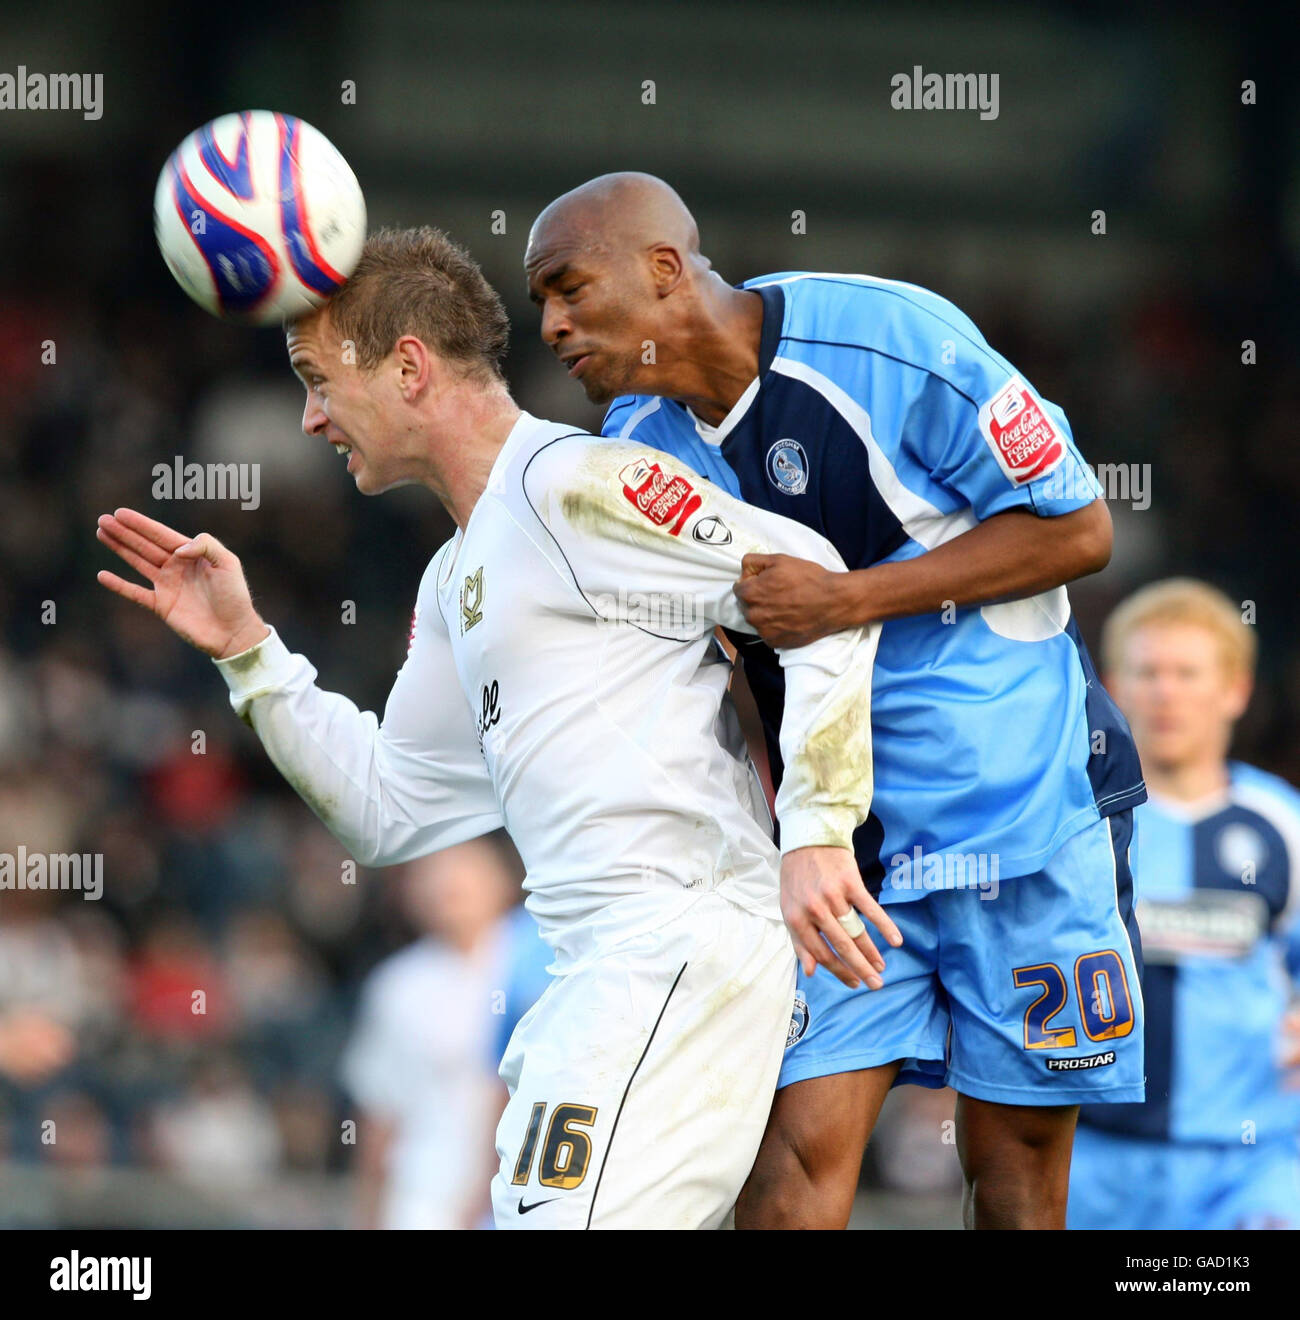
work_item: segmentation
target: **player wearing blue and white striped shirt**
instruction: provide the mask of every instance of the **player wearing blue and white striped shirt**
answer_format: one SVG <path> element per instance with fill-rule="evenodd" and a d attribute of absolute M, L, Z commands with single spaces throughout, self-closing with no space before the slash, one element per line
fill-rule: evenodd
<path fill-rule="evenodd" d="M 1103 653 L 1108 683 L 1132 724 L 1148 780 L 1150 800 L 1136 811 L 1142 851 L 1139 913 L 1145 952 L 1147 1099 L 1144 1105 L 1085 1106 L 1081 1112 L 1071 1176 L 1068 1225 L 1087 1228 L 1300 1228 L 1300 1091 L 1286 1074 L 1300 1065 L 1300 1014 L 1289 1008 L 1300 972 L 1300 795 L 1288 782 L 1227 757 L 1233 724 L 1246 708 L 1253 676 L 1255 635 L 1231 601 L 1203 583 L 1175 578 L 1147 587 L 1119 606 L 1106 625 Z"/>
<path fill-rule="evenodd" d="M 735 495 L 810 526 L 835 544 L 850 572 L 833 573 L 785 556 L 748 555 L 737 593 L 762 640 L 776 646 L 868 622 L 883 622 L 869 711 L 845 712 L 843 738 L 873 740 L 874 809 L 854 838 L 861 879 L 890 909 L 904 935 L 875 994 L 871 946 L 847 882 L 787 854 L 782 904 L 803 969 L 773 1121 L 737 1212 L 737 1225 L 844 1225 L 851 1206 L 863 1148 L 886 1092 L 896 1080 L 955 1086 L 969 1223 L 992 1226 L 1062 1226 L 1076 1106 L 1083 1101 L 1143 1099 L 1141 995 L 1127 856 L 1133 807 L 1145 798 L 1140 768 L 1125 721 L 1097 681 L 1062 584 L 1106 564 L 1111 522 L 1061 411 L 1041 398 L 951 302 L 916 286 L 859 275 L 784 273 L 729 287 L 700 255 L 695 221 L 661 180 L 627 173 L 594 180 L 551 204 L 533 226 L 525 262 L 544 337 L 594 402 L 612 402 L 603 431 L 662 449 Z M 736 638 L 764 724 L 777 783 L 783 770 L 774 740 L 783 700 L 779 667 L 768 645 Z"/>

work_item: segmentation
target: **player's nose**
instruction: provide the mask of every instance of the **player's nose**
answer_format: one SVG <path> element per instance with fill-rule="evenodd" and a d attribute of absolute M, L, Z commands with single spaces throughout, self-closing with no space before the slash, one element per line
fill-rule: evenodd
<path fill-rule="evenodd" d="M 307 436 L 315 436 L 323 434 L 328 422 L 328 418 L 315 391 L 309 391 L 304 410 L 302 421 L 302 431 Z"/>
<path fill-rule="evenodd" d="M 569 319 L 562 307 L 557 307 L 549 299 L 543 306 L 542 313 L 541 336 L 544 342 L 550 347 L 554 349 L 561 340 L 570 334 L 572 329 Z"/>

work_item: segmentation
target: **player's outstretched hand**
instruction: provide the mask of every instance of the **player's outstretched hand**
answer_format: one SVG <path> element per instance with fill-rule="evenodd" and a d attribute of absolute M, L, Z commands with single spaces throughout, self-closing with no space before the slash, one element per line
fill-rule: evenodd
<path fill-rule="evenodd" d="M 838 918 L 845 918 L 850 926 L 863 924 L 860 918 L 854 923 L 852 914 L 861 914 L 895 947 L 902 945 L 902 936 L 894 922 L 866 889 L 852 851 L 836 847 L 806 847 L 783 855 L 781 870 L 781 908 L 803 971 L 811 977 L 820 963 L 852 990 L 864 981 L 871 989 L 881 989 L 885 961 L 864 929 L 853 937 Z"/>
<path fill-rule="evenodd" d="M 771 647 L 797 648 L 852 625 L 849 573 L 830 571 L 815 563 L 787 555 L 749 553 L 742 558 L 742 576 L 733 589 L 750 624 Z"/>
<path fill-rule="evenodd" d="M 134 510 L 121 508 L 98 519 L 97 538 L 152 584 L 152 591 L 102 570 L 96 579 L 109 590 L 154 613 L 181 638 L 213 658 L 222 659 L 241 653 L 264 639 L 270 631 L 254 610 L 239 558 L 206 532 L 192 539 Z"/>

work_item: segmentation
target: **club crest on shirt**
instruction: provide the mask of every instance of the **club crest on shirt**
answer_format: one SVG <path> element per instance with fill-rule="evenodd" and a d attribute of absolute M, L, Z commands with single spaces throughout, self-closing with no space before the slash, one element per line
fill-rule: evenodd
<path fill-rule="evenodd" d="M 660 464 L 639 459 L 622 468 L 619 473 L 625 497 L 648 519 L 657 526 L 666 527 L 670 535 L 677 536 L 690 516 L 701 507 L 702 500 L 688 480 L 680 474 L 665 474 Z"/>
<path fill-rule="evenodd" d="M 463 635 L 482 619 L 482 605 L 484 586 L 482 565 L 472 574 L 466 576 L 460 595 L 461 617 L 461 634 Z"/>
<path fill-rule="evenodd" d="M 1013 376 L 994 397 L 980 408 L 978 418 L 980 429 L 1004 473 L 1014 486 L 1023 486 L 1049 473 L 1063 460 L 1065 450 L 1058 429 L 1033 391 L 1017 376 Z"/>
<path fill-rule="evenodd" d="M 797 495 L 806 490 L 808 483 L 809 465 L 805 450 L 796 439 L 786 438 L 777 441 L 769 450 L 766 462 L 768 476 L 777 489 L 789 495 Z"/>
<path fill-rule="evenodd" d="M 797 992 L 794 1001 L 792 1016 L 787 1033 L 786 1049 L 790 1048 L 800 1040 L 806 1031 L 810 1018 L 809 1009 L 805 998 Z"/>
<path fill-rule="evenodd" d="M 1250 826 L 1240 822 L 1231 822 L 1220 831 L 1215 840 L 1215 854 L 1220 867 L 1226 872 L 1243 878 L 1243 882 L 1248 883 L 1263 870 L 1269 858 L 1269 848 L 1261 834 Z"/>

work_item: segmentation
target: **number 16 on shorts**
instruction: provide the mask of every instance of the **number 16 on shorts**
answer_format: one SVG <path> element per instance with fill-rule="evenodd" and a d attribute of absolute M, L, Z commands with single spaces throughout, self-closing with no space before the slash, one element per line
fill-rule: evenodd
<path fill-rule="evenodd" d="M 551 1110 L 549 1123 L 546 1122 L 547 1102 L 537 1102 L 532 1107 L 524 1139 L 511 1180 L 512 1185 L 525 1186 L 529 1183 L 539 1143 L 545 1126 L 545 1139 L 542 1143 L 538 1179 L 543 1187 L 568 1190 L 578 1187 L 587 1176 L 591 1164 L 592 1141 L 585 1129 L 594 1125 L 598 1111 L 594 1106 L 572 1103 L 557 1104 Z"/>

